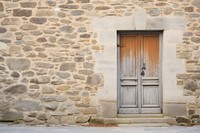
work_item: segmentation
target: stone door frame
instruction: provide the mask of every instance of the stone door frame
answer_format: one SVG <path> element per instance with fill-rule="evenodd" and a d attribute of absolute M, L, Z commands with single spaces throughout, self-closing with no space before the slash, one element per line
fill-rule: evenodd
<path fill-rule="evenodd" d="M 117 117 L 117 54 L 117 31 L 163 31 L 163 58 L 163 65 L 162 67 L 163 77 L 162 81 L 163 85 L 163 115 L 168 116 L 186 115 L 186 103 L 194 101 L 195 97 L 191 96 L 183 96 L 183 90 L 177 85 L 177 81 L 176 74 L 185 72 L 185 61 L 177 58 L 176 55 L 176 49 L 177 45 L 183 43 L 183 34 L 185 30 L 187 22 L 186 18 L 183 16 L 166 16 L 152 17 L 148 16 L 146 12 L 142 9 L 135 9 L 133 16 L 125 17 L 118 17 L 112 16 L 101 18 L 97 18 L 93 19 L 92 25 L 94 30 L 97 34 L 97 42 L 104 50 L 101 52 L 95 53 L 95 58 L 96 62 L 95 66 L 96 72 L 103 74 L 104 78 L 104 86 L 99 89 L 97 95 L 98 100 L 100 105 L 99 116 L 106 117 Z M 111 110 L 107 111 L 108 106 Z"/>

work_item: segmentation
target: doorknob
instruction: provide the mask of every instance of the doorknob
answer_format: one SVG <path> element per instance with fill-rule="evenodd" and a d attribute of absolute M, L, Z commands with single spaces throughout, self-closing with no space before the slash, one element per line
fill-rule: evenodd
<path fill-rule="evenodd" d="M 143 65 L 141 69 L 142 69 L 141 74 L 141 76 L 144 76 L 145 74 L 144 70 L 146 70 L 146 66 L 144 62 Z"/>
<path fill-rule="evenodd" d="M 141 75 L 142 76 L 146 75 L 145 74 L 144 70 L 142 70 Z"/>

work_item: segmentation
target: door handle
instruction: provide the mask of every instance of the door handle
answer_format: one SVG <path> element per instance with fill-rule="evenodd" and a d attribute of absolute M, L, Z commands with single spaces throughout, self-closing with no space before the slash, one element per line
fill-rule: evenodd
<path fill-rule="evenodd" d="M 142 71 L 141 72 L 141 76 L 144 76 L 145 74 L 144 70 L 146 70 L 146 66 L 144 62 L 141 69 Z"/>
<path fill-rule="evenodd" d="M 141 75 L 142 76 L 146 75 L 145 74 L 144 70 L 142 70 Z"/>

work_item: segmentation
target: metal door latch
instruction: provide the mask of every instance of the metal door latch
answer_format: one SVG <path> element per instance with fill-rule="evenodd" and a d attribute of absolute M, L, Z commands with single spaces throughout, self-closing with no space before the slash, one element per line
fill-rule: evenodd
<path fill-rule="evenodd" d="M 146 66 L 145 63 L 143 63 L 142 70 L 146 70 Z"/>
<path fill-rule="evenodd" d="M 124 47 L 124 45 L 117 44 L 117 47 Z"/>

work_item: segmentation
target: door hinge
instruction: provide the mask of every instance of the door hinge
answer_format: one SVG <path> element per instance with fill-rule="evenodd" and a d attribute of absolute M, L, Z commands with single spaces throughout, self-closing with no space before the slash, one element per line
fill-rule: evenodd
<path fill-rule="evenodd" d="M 125 47 L 123 45 L 117 44 L 117 47 Z"/>

